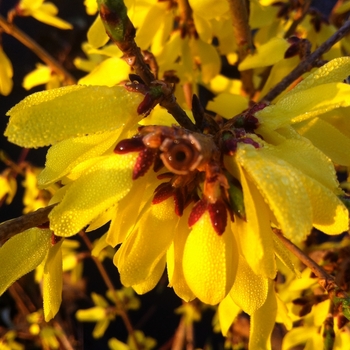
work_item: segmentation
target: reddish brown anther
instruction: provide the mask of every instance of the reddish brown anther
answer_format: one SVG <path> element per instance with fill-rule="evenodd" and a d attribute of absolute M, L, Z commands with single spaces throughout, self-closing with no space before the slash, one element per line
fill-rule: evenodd
<path fill-rule="evenodd" d="M 261 147 L 259 143 L 258 143 L 252 139 L 248 137 L 246 138 L 240 139 L 239 142 L 252 145 L 256 148 L 260 148 Z"/>
<path fill-rule="evenodd" d="M 152 97 L 150 93 L 146 93 L 144 98 L 142 102 L 139 105 L 137 109 L 138 114 L 145 114 L 149 112 L 154 106 L 156 102 L 155 101 L 153 97 Z"/>
<path fill-rule="evenodd" d="M 138 136 L 137 136 L 130 139 L 125 139 L 120 141 L 116 146 L 114 150 L 115 153 L 120 154 L 124 154 L 132 152 L 139 152 L 145 149 L 145 146 L 143 142 L 142 137 Z"/>
<path fill-rule="evenodd" d="M 210 217 L 212 225 L 216 233 L 220 235 L 224 233 L 227 223 L 227 211 L 226 206 L 223 201 L 219 199 L 214 203 L 209 203 L 208 206 L 208 210 Z"/>
<path fill-rule="evenodd" d="M 136 160 L 136 163 L 133 170 L 133 174 L 132 179 L 135 180 L 140 177 L 144 175 L 147 172 L 154 162 L 156 154 L 156 151 L 153 150 L 148 148 L 144 148 L 139 154 Z"/>
<path fill-rule="evenodd" d="M 181 217 L 183 213 L 183 211 L 185 207 L 185 198 L 183 193 L 181 189 L 180 188 L 176 188 L 174 192 L 174 198 L 175 212 L 177 215 Z"/>
<path fill-rule="evenodd" d="M 62 237 L 58 236 L 57 236 L 53 233 L 52 232 L 51 239 L 51 244 L 52 246 L 58 243 L 62 240 Z"/>
<path fill-rule="evenodd" d="M 284 56 L 284 58 L 287 59 L 295 56 L 299 54 L 300 48 L 301 47 L 297 44 L 293 44 L 285 51 Z"/>
<path fill-rule="evenodd" d="M 202 216 L 207 209 L 208 205 L 207 200 L 204 198 L 202 198 L 194 205 L 192 209 L 189 217 L 188 222 L 189 227 L 192 227 Z"/>
<path fill-rule="evenodd" d="M 169 183 L 163 183 L 158 186 L 155 190 L 155 194 L 152 201 L 152 204 L 157 204 L 162 202 L 167 199 L 174 194 L 174 189 L 171 184 L 171 183 L 167 182 Z"/>

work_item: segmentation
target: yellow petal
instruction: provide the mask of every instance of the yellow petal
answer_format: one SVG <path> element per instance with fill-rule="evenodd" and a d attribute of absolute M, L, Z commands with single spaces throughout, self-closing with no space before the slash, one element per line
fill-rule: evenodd
<path fill-rule="evenodd" d="M 276 295 L 277 305 L 277 309 L 276 322 L 279 323 L 283 323 L 287 330 L 290 331 L 293 327 L 293 322 L 291 318 L 288 314 L 288 309 L 284 302 L 281 299 L 277 293 Z"/>
<path fill-rule="evenodd" d="M 28 90 L 35 86 L 45 84 L 50 80 L 51 76 L 51 69 L 47 66 L 43 66 L 45 65 L 38 64 L 36 69 L 30 73 L 25 76 L 22 85 L 26 90 Z"/>
<path fill-rule="evenodd" d="M 275 293 L 274 288 L 274 282 L 269 280 L 269 289 L 266 301 L 265 301 L 264 305 L 252 314 L 251 318 L 249 346 L 249 349 L 270 350 L 271 348 L 271 334 L 274 327 L 277 311 L 277 302 Z"/>
<path fill-rule="evenodd" d="M 120 156 L 113 154 L 109 156 L 101 157 L 100 161 L 71 185 L 61 203 L 52 210 L 49 216 L 51 229 L 59 236 L 70 236 L 77 233 L 88 224 L 102 212 L 114 204 L 128 193 L 133 184 L 132 175 L 132 171 L 137 154 L 132 153 Z"/>
<path fill-rule="evenodd" d="M 308 193 L 311 202 L 312 208 L 313 226 L 324 233 L 333 235 L 343 233 L 349 229 L 349 213 L 346 207 L 332 191 L 318 183 L 309 177 L 305 176 L 302 180 Z"/>
<path fill-rule="evenodd" d="M 236 317 L 237 317 L 241 310 L 241 308 L 237 305 L 234 302 L 230 295 L 227 295 L 220 303 L 218 307 L 218 315 L 222 334 L 225 336 L 227 335 L 228 331 Z"/>
<path fill-rule="evenodd" d="M 339 57 L 327 63 L 310 74 L 301 82 L 287 94 L 291 95 L 297 92 L 321 85 L 331 83 L 341 82 L 348 77 L 350 68 L 350 57 Z"/>
<path fill-rule="evenodd" d="M 151 200 L 153 196 L 155 188 L 159 184 L 156 178 L 156 173 L 150 171 L 133 183 L 133 186 L 128 195 L 119 201 L 115 209 L 115 214 L 112 220 L 108 231 L 106 240 L 108 244 L 114 247 L 118 244 L 122 243 L 132 230 L 145 211 L 147 207 L 151 205 Z M 137 203 L 137 205 L 130 205 L 130 203 Z"/>
<path fill-rule="evenodd" d="M 143 50 L 147 50 L 150 46 L 153 38 L 157 31 L 162 25 L 165 15 L 167 11 L 167 5 L 156 1 L 154 5 L 149 7 L 147 14 L 143 19 L 142 25 L 138 28 L 135 40 L 138 46 Z"/>
<path fill-rule="evenodd" d="M 220 74 L 219 74 L 210 81 L 209 86 L 210 89 L 213 93 L 217 93 L 224 92 L 232 94 L 237 95 L 240 93 L 242 87 L 242 83 L 240 80 L 236 79 L 230 79 Z"/>
<path fill-rule="evenodd" d="M 103 337 L 104 334 L 109 325 L 111 320 L 107 317 L 97 322 L 93 330 L 92 335 L 94 339 L 97 339 Z"/>
<path fill-rule="evenodd" d="M 24 147 L 40 147 L 54 143 L 70 137 L 82 136 L 87 134 L 116 129 L 129 122 L 135 122 L 140 118 L 137 113 L 137 108 L 143 98 L 142 94 L 128 92 L 121 86 L 112 87 L 96 86 L 80 86 L 75 85 L 32 94 L 11 109 L 7 114 L 10 118 L 5 134 L 10 141 Z"/>
<path fill-rule="evenodd" d="M 200 39 L 195 40 L 193 47 L 195 51 L 195 57 L 199 58 L 200 64 L 202 81 L 205 83 L 209 83 L 210 80 L 220 73 L 221 65 L 221 60 L 217 50 L 213 45 L 206 43 Z"/>
<path fill-rule="evenodd" d="M 288 139 L 276 146 L 270 147 L 264 147 L 261 151 L 261 153 L 268 154 L 284 160 L 293 166 L 329 189 L 334 192 L 339 192 L 339 185 L 333 163 L 317 148 L 312 145 L 312 143 L 305 139 L 301 138 L 299 139 Z"/>
<path fill-rule="evenodd" d="M 106 318 L 106 310 L 104 307 L 96 306 L 91 308 L 82 310 L 78 310 L 75 315 L 78 321 L 85 322 L 97 322 Z"/>
<path fill-rule="evenodd" d="M 62 240 L 50 248 L 45 264 L 44 268 L 43 283 L 43 305 L 45 320 L 47 322 L 53 318 L 57 313 L 60 307 L 62 299 L 62 252 L 61 247 L 63 240 Z"/>
<path fill-rule="evenodd" d="M 283 59 L 286 51 L 290 45 L 285 39 L 281 38 L 273 38 L 257 48 L 256 53 L 248 55 L 239 65 L 238 68 L 241 71 L 249 69 L 270 66 L 274 64 Z"/>
<path fill-rule="evenodd" d="M 269 26 L 273 20 L 277 17 L 277 13 L 279 9 L 279 7 L 275 6 L 269 6 L 274 0 L 270 1 L 268 0 L 266 4 L 261 1 L 253 1 L 250 3 L 250 7 L 249 24 L 251 29 L 255 29 L 267 26 Z"/>
<path fill-rule="evenodd" d="M 297 66 L 301 59 L 297 56 L 291 58 L 282 60 L 273 65 L 273 66 L 266 82 L 260 94 L 261 97 L 265 96 L 275 85 L 281 81 L 281 77 L 285 77 L 286 76 Z M 281 94 L 276 98 L 279 99 L 284 95 Z"/>
<path fill-rule="evenodd" d="M 300 90 L 292 94 L 288 93 L 274 105 L 271 105 L 256 113 L 256 115 L 261 123 L 274 130 L 287 124 L 300 122 L 340 107 L 345 107 L 350 105 L 350 101 L 349 97 L 350 91 L 350 85 L 342 83 L 330 83 L 322 85 L 318 85 L 305 90 Z"/>
<path fill-rule="evenodd" d="M 189 287 L 185 279 L 183 269 L 183 264 L 182 264 L 185 245 L 187 238 L 189 234 L 190 230 L 188 226 L 188 218 L 190 210 L 189 211 L 189 207 L 179 221 L 175 231 L 176 232 L 172 244 L 169 248 L 167 252 L 167 267 L 169 283 L 169 287 L 172 287 L 177 295 L 182 299 L 187 302 L 195 298 L 194 294 Z"/>
<path fill-rule="evenodd" d="M 98 6 L 96 1 L 94 0 L 84 0 L 84 6 L 85 4 L 87 14 L 91 15 L 95 15 L 98 10 Z"/>
<path fill-rule="evenodd" d="M 213 228 L 208 212 L 205 212 L 192 228 L 185 245 L 183 260 L 183 269 L 185 278 L 188 285 L 198 299 L 208 304 L 214 305 L 220 302 L 227 294 L 231 288 L 235 278 L 238 262 L 238 254 L 235 240 L 229 224 L 226 226 L 226 230 L 222 235 L 218 235 Z"/>
<path fill-rule="evenodd" d="M 297 274 L 299 273 L 296 269 L 293 263 L 290 251 L 286 248 L 276 236 L 274 233 L 272 237 L 273 238 L 274 244 L 274 248 L 276 256 L 280 259 L 281 262 L 293 272 Z"/>
<path fill-rule="evenodd" d="M 337 164 L 350 166 L 350 152 L 348 151 L 350 148 L 350 139 L 343 134 L 343 133 L 327 122 L 319 118 L 312 118 L 312 119 L 303 121 L 299 123 L 293 124 L 293 126 L 300 134 L 309 139 L 312 143 Z"/>
<path fill-rule="evenodd" d="M 62 29 L 73 29 L 73 26 L 69 23 L 55 16 L 57 12 L 57 10 L 56 6 L 51 3 L 46 3 L 39 6 L 41 7 L 37 9 L 31 13 L 32 17 L 33 17 L 39 21 L 52 26 Z"/>
<path fill-rule="evenodd" d="M 235 95 L 227 93 L 221 93 L 212 100 L 214 101 L 209 101 L 207 105 L 206 109 L 213 111 L 226 118 L 229 119 L 240 113 L 248 108 L 248 99 L 244 97 L 239 95 Z"/>
<path fill-rule="evenodd" d="M 105 85 L 111 87 L 118 84 L 123 81 L 128 79 L 128 76 L 130 72 L 130 67 L 123 59 L 116 57 L 112 57 L 105 60 L 93 69 L 90 73 L 79 80 L 79 84 L 88 85 Z"/>
<path fill-rule="evenodd" d="M 233 301 L 245 312 L 250 315 L 251 315 L 265 303 L 267 297 L 268 291 L 268 279 L 260 275 L 255 274 L 242 256 L 239 256 L 239 262 L 236 277 L 234 284 L 229 294 Z"/>
<path fill-rule="evenodd" d="M 87 38 L 89 43 L 92 47 L 97 48 L 104 46 L 108 41 L 109 39 L 108 35 L 107 35 L 103 24 L 100 16 L 98 15 L 93 23 L 90 27 L 87 33 Z"/>
<path fill-rule="evenodd" d="M 237 156 L 237 160 L 241 165 L 260 192 L 274 214 L 284 234 L 287 238 L 299 241 L 303 239 L 310 233 L 312 226 L 312 215 L 310 201 L 306 190 L 301 180 L 302 179 L 299 172 L 285 161 L 261 152 L 261 149 L 256 149 L 249 145 L 242 145 L 238 147 Z"/>
<path fill-rule="evenodd" d="M 13 84 L 12 78 L 13 74 L 13 70 L 11 62 L 4 52 L 0 46 L 0 93 L 5 96 L 9 95 L 12 90 Z"/>
<path fill-rule="evenodd" d="M 204 19 L 203 17 L 199 16 L 195 13 L 193 13 L 193 18 L 195 27 L 200 39 L 204 41 L 205 42 L 210 42 L 212 38 L 213 34 L 212 26 L 211 25 L 210 21 Z"/>
<path fill-rule="evenodd" d="M 172 241 L 174 235 L 174 231 L 178 218 L 174 211 L 174 204 L 172 197 L 156 205 L 151 205 L 146 213 L 145 212 L 134 230 L 126 239 L 117 253 L 114 258 L 114 263 L 118 268 L 120 275 L 123 286 L 130 286 L 142 283 L 148 278 L 158 263 L 164 256 Z"/>
<path fill-rule="evenodd" d="M 189 0 L 190 6 L 193 11 L 198 15 L 199 15 L 208 20 L 217 17 L 222 16 L 228 13 L 229 11 L 228 2 L 223 0 Z"/>
<path fill-rule="evenodd" d="M 283 339 L 282 349 L 285 350 L 291 349 L 298 345 L 305 345 L 308 341 L 312 341 L 312 337 L 319 331 L 316 327 L 296 327 L 288 332 Z"/>
<path fill-rule="evenodd" d="M 52 234 L 50 230 L 43 230 L 36 228 L 32 228 L 14 236 L 5 243 L 0 249 L 0 295 L 19 278 L 36 268 L 44 259 L 50 247 L 50 240 Z"/>
<path fill-rule="evenodd" d="M 118 130 L 110 132 L 106 132 L 99 134 L 95 134 L 72 138 L 60 142 L 54 145 L 48 150 L 45 167 L 42 172 L 38 176 L 38 185 L 41 187 L 45 187 L 57 181 L 70 172 L 75 166 L 84 161 L 102 154 L 106 151 L 116 142 L 121 130 Z"/>
<path fill-rule="evenodd" d="M 240 219 L 236 215 L 235 220 L 232 224 L 232 230 L 234 231 L 240 246 L 240 250 L 249 265 L 255 273 L 267 277 L 274 278 L 276 274 L 276 264 L 274 254 L 274 247 L 272 237 L 272 233 L 270 225 L 270 214 L 267 206 L 258 190 L 246 177 L 246 173 L 240 168 L 241 175 L 240 178 L 243 190 L 244 202 L 247 220 L 246 222 Z"/>
<path fill-rule="evenodd" d="M 164 272 L 166 263 L 166 261 L 165 254 L 154 267 L 151 272 L 149 276 L 146 279 L 146 280 L 138 284 L 132 285 L 132 287 L 136 292 L 137 293 L 141 295 L 146 293 L 153 289 L 156 286 Z"/>

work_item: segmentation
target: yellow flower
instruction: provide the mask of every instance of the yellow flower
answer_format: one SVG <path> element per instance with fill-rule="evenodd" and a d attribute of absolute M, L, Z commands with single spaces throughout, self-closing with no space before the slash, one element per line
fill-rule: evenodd
<path fill-rule="evenodd" d="M 12 78 L 13 74 L 13 70 L 11 62 L 3 50 L 1 46 L 0 49 L 0 94 L 7 96 L 11 92 L 13 84 Z"/>
<path fill-rule="evenodd" d="M 34 87 L 42 84 L 46 84 L 46 90 L 60 87 L 62 82 L 62 78 L 53 72 L 52 72 L 51 68 L 40 63 L 36 65 L 36 69 L 31 72 L 25 76 L 22 84 L 25 89 L 29 90 Z"/>
<path fill-rule="evenodd" d="M 22 16 L 31 16 L 38 20 L 42 22 L 56 27 L 62 29 L 72 29 L 72 25 L 69 23 L 55 16 L 58 12 L 57 7 L 53 3 L 49 2 L 43 2 L 46 0 L 21 0 L 16 7 L 16 14 Z"/>
<path fill-rule="evenodd" d="M 35 147 L 53 144 L 48 153 L 46 165 L 38 180 L 41 187 L 46 187 L 60 180 L 63 186 L 54 196 L 51 203 L 58 203 L 49 216 L 51 229 L 56 236 L 72 236 L 89 225 L 88 231 L 111 221 L 105 240 L 111 246 L 121 245 L 114 257 L 123 285 L 132 287 L 141 294 L 150 290 L 157 284 L 166 266 L 170 284 L 181 298 L 187 301 L 196 297 L 208 304 L 221 304 L 233 307 L 233 316 L 239 308 L 251 315 L 252 325 L 251 348 L 268 348 L 279 301 L 275 294 L 273 280 L 276 276 L 278 259 L 294 272 L 289 254 L 274 235 L 272 228 L 280 229 L 286 237 L 295 242 L 305 239 L 313 227 L 329 234 L 339 234 L 348 229 L 348 211 L 338 197 L 341 193 L 332 161 L 302 133 L 300 123 L 316 119 L 322 120 L 323 115 L 349 105 L 349 86 L 341 82 L 346 76 L 349 69 L 350 59 L 342 58 L 333 61 L 311 74 L 295 88 L 283 96 L 273 105 L 258 104 L 206 133 L 189 131 L 177 126 L 145 125 L 135 129 L 142 116 L 136 111 L 144 111 L 149 96 L 128 92 L 122 87 L 73 86 L 32 95 L 9 111 L 10 121 L 5 133 L 10 140 L 22 146 Z M 226 330 L 231 318 L 226 312 L 220 312 L 219 317 Z M 347 149 L 339 152 L 339 159 L 346 159 Z M 337 128 L 330 125 L 323 132 L 323 137 L 328 138 L 327 130 Z M 324 152 L 330 152 L 328 144 L 324 148 Z"/>

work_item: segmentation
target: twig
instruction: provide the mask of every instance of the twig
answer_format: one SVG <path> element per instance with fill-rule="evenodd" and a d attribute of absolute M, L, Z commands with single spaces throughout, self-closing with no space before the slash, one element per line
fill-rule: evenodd
<path fill-rule="evenodd" d="M 8 22 L 4 17 L 0 15 L 0 27 L 8 34 L 14 37 L 33 52 L 45 63 L 54 71 L 59 75 L 63 76 L 65 81 L 68 85 L 75 84 L 76 82 L 75 78 L 63 68 L 61 64 L 57 61 L 46 51 L 34 41 L 26 34 L 13 24 Z"/>
<path fill-rule="evenodd" d="M 329 296 L 331 301 L 336 305 L 343 304 L 343 308 L 348 306 L 346 304 L 350 302 L 350 298 L 346 292 L 336 285 L 334 277 L 330 275 L 321 267 L 313 260 L 309 257 L 300 249 L 289 240 L 285 238 L 280 230 L 275 229 L 274 232 L 288 250 L 290 251 L 315 274 L 318 278 L 318 282 L 321 286 L 327 292 Z M 344 299 L 343 301 L 338 299 Z"/>
<path fill-rule="evenodd" d="M 184 348 L 185 338 L 186 327 L 184 317 L 182 317 L 175 333 L 171 350 L 180 350 Z"/>
<path fill-rule="evenodd" d="M 329 311 L 329 312 L 326 318 L 323 323 L 324 327 L 322 337 L 323 335 L 323 345 L 324 343 L 323 349 L 326 350 L 332 350 L 334 346 L 335 337 L 334 324 L 334 317 L 333 315 L 335 310 L 334 309 L 334 304 L 330 302 Z"/>
<path fill-rule="evenodd" d="M 281 93 L 294 81 L 298 78 L 304 73 L 308 71 L 314 67 L 315 63 L 320 57 L 323 54 L 328 51 L 331 47 L 345 36 L 350 30 L 350 20 L 348 20 L 339 30 L 326 41 L 322 44 L 309 56 L 303 61 L 290 73 L 278 83 L 275 87 L 270 90 L 266 96 L 262 98 L 262 102 L 270 102 Z"/>
<path fill-rule="evenodd" d="M 127 10 L 122 0 L 115 1 L 107 0 L 100 0 L 99 3 L 100 15 L 105 27 L 107 34 L 123 53 L 123 58 L 129 65 L 141 78 L 147 86 L 150 86 L 152 82 L 155 82 L 155 77 L 145 62 L 140 49 L 135 42 L 135 35 L 136 31 L 131 21 L 127 15 Z M 175 97 L 172 92 L 172 89 L 167 89 L 170 93 L 164 95 L 160 105 L 166 109 L 175 119 L 180 125 L 187 129 L 194 131 L 197 129 L 184 111 L 178 104 Z"/>
<path fill-rule="evenodd" d="M 129 335 L 132 339 L 137 349 L 137 350 L 141 350 L 142 348 L 137 339 L 135 335 L 135 332 L 130 320 L 123 306 L 123 302 L 120 299 L 111 280 L 108 275 L 108 274 L 103 265 L 99 259 L 93 256 L 91 256 L 97 267 L 107 287 L 113 294 L 116 306 L 117 306 L 119 315 L 120 315 L 127 329 Z M 79 234 L 90 251 L 91 252 L 93 248 L 91 242 L 83 230 Z"/>
<path fill-rule="evenodd" d="M 248 15 L 245 0 L 228 0 L 233 27 L 234 31 L 234 35 L 238 46 L 239 61 L 241 61 L 251 52 L 253 47 L 252 43 L 251 30 L 249 26 Z M 249 69 L 250 70 L 241 71 L 241 79 L 243 88 L 248 95 L 251 96 L 254 94 L 255 90 L 253 82 L 253 70 Z"/>
<path fill-rule="evenodd" d="M 307 14 L 310 7 L 312 1 L 310 0 L 305 0 L 304 5 L 303 3 L 303 8 L 301 9 L 301 13 L 297 15 L 297 19 L 296 17 L 284 35 L 284 39 L 285 37 L 286 39 L 292 35 L 293 35 L 298 25 L 301 23 L 305 16 Z"/>
<path fill-rule="evenodd" d="M 4 222 L 0 224 L 0 244 L 2 244 L 11 237 L 28 229 L 39 226 L 47 222 L 48 222 L 48 216 L 51 211 L 55 205 L 54 204 L 47 207 L 39 209 L 36 211 Z"/>

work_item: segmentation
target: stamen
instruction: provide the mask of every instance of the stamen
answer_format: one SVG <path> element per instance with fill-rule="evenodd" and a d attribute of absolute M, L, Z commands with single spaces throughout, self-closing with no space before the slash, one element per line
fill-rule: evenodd
<path fill-rule="evenodd" d="M 121 140 L 116 146 L 114 150 L 115 153 L 120 154 L 124 154 L 132 152 L 137 152 L 141 151 L 145 149 L 145 145 L 143 144 L 142 137 L 139 136 L 135 136 L 134 138 Z"/>
<path fill-rule="evenodd" d="M 135 180 L 140 177 L 144 175 L 149 169 L 152 165 L 154 161 L 156 153 L 153 149 L 145 148 L 139 154 L 136 160 L 136 163 L 133 170 L 133 174 L 132 179 Z"/>
<path fill-rule="evenodd" d="M 224 233 L 227 223 L 227 211 L 226 206 L 223 201 L 219 199 L 214 203 L 209 203 L 208 206 L 208 210 L 210 217 L 212 225 L 216 233 L 220 235 Z"/>

